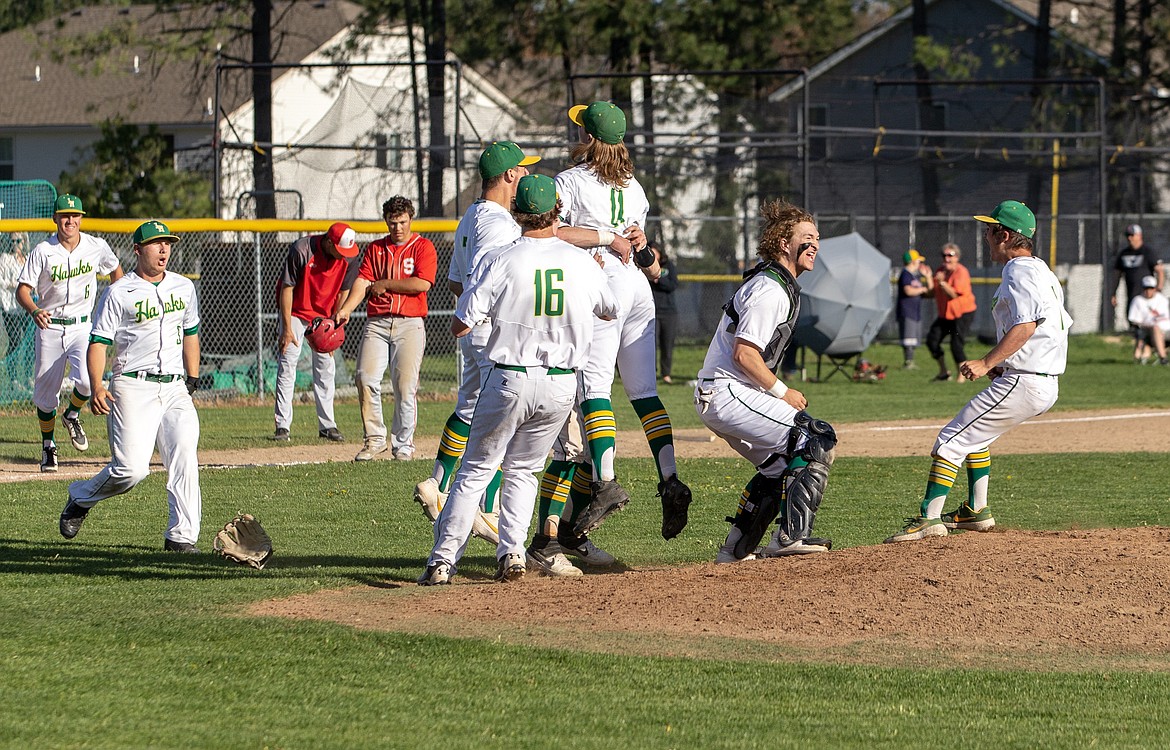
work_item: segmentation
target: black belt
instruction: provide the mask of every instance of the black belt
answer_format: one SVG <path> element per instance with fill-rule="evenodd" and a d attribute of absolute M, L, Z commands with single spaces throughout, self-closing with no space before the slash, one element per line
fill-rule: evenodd
<path fill-rule="evenodd" d="M 570 368 L 557 368 L 553 367 L 545 368 L 541 368 L 538 366 L 532 369 L 542 370 L 546 370 L 548 375 L 561 375 L 572 374 L 576 371 Z M 530 368 L 522 366 L 514 366 L 499 364 L 494 364 L 495 368 L 509 371 L 522 372 L 527 373 Z"/>
<path fill-rule="evenodd" d="M 140 371 L 122 372 L 123 376 L 131 378 L 161 383 L 170 383 L 174 381 L 182 379 L 183 375 L 171 374 L 166 375 L 150 373 Z"/>
<path fill-rule="evenodd" d="M 69 325 L 80 323 L 85 323 L 89 320 L 87 315 L 83 315 L 78 318 L 71 317 L 67 318 L 50 317 L 50 324 Z"/>

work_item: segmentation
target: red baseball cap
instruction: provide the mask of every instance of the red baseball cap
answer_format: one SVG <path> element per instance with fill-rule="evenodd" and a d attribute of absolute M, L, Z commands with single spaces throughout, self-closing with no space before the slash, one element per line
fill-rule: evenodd
<path fill-rule="evenodd" d="M 338 251 L 343 257 L 350 258 L 357 256 L 359 249 L 356 240 L 356 232 L 347 224 L 342 222 L 338 222 L 331 225 L 326 234 Z"/>

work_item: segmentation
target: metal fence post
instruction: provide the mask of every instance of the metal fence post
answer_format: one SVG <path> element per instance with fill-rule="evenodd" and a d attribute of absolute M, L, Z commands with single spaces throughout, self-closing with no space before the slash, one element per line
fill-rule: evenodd
<path fill-rule="evenodd" d="M 256 358 L 257 374 L 256 378 L 257 396 L 262 397 L 264 392 L 263 324 L 261 282 L 262 254 L 260 232 L 254 232 L 254 284 L 255 306 L 256 340 Z"/>

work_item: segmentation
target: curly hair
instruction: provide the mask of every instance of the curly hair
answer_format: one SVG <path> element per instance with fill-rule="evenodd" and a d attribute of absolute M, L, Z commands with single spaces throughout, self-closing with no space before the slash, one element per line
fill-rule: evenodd
<path fill-rule="evenodd" d="M 584 164 L 605 184 L 616 189 L 625 189 L 633 177 L 634 166 L 628 150 L 624 143 L 608 144 L 592 137 L 587 143 L 579 143 L 572 148 L 570 158 L 573 166 Z"/>
<path fill-rule="evenodd" d="M 413 203 L 408 199 L 401 195 L 397 195 L 384 202 L 382 206 L 382 215 L 384 219 L 400 215 L 404 213 L 408 214 L 412 219 L 415 215 L 415 209 Z"/>
<path fill-rule="evenodd" d="M 790 239 L 796 226 L 803 222 L 815 223 L 813 216 L 803 209 L 793 205 L 782 198 L 764 203 L 759 211 L 764 220 L 758 247 L 758 254 L 763 260 L 780 261 L 783 257 L 780 241 Z"/>
<path fill-rule="evenodd" d="M 513 208 L 512 214 L 517 223 L 520 225 L 523 231 L 530 231 L 543 229 L 552 225 L 554 221 L 558 218 L 563 207 L 562 201 L 558 198 L 554 207 L 548 211 L 541 214 L 530 214 L 517 211 Z"/>

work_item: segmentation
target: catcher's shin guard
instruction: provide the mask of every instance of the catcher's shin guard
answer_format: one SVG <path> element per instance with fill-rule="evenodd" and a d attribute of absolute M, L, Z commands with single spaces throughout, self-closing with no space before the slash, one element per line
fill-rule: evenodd
<path fill-rule="evenodd" d="M 743 533 L 734 546 L 734 554 L 738 559 L 742 559 L 753 553 L 767 531 L 769 526 L 779 513 L 782 489 L 782 478 L 769 478 L 758 472 L 749 483 L 747 497 L 742 500 L 739 511 L 734 518 L 727 519 Z"/>
<path fill-rule="evenodd" d="M 791 434 L 790 445 L 802 445 L 793 457 L 806 462 L 804 466 L 790 466 L 782 476 L 784 491 L 783 514 L 783 530 L 792 540 L 802 540 L 809 536 L 826 487 L 830 467 L 834 459 L 834 449 L 837 442 L 834 430 L 829 423 L 811 418 L 806 412 L 800 411 L 796 416 L 796 425 Z"/>

